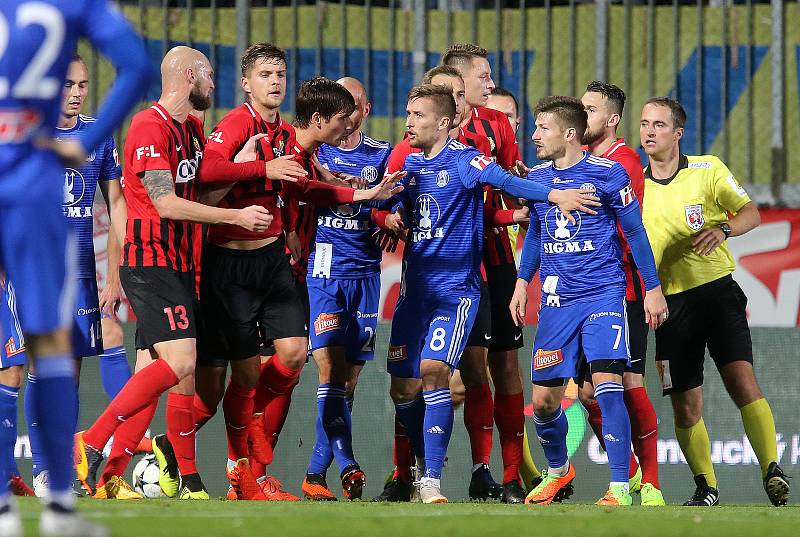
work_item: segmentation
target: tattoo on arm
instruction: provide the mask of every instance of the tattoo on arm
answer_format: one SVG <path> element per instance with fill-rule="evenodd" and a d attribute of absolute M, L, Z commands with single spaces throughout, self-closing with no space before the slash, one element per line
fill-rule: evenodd
<path fill-rule="evenodd" d="M 154 202 L 168 194 L 174 193 L 174 187 L 171 170 L 149 170 L 145 172 L 142 182 L 151 200 Z"/>

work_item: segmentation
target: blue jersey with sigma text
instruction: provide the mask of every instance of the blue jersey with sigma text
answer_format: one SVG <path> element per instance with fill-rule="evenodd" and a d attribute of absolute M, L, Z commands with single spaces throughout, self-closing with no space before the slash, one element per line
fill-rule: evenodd
<path fill-rule="evenodd" d="M 118 180 L 122 175 L 116 146 L 112 137 L 108 137 L 89 156 L 87 164 L 79 168 L 66 168 L 64 172 L 64 199 L 63 210 L 77 243 L 78 278 L 96 277 L 95 256 L 93 240 L 93 207 L 98 181 Z M 56 133 L 57 139 L 64 139 L 78 135 L 88 125 L 94 122 L 93 118 L 79 114 L 75 127 L 68 129 L 57 128 Z"/>
<path fill-rule="evenodd" d="M 146 53 L 141 42 L 119 11 L 106 0 L 1 0 L 0 5 L 0 203 L 7 205 L 35 202 L 57 204 L 62 197 L 61 179 L 63 167 L 54 153 L 37 147 L 33 142 L 40 137 L 51 137 L 59 116 L 65 75 L 79 37 L 85 37 L 118 68 L 114 88 L 97 115 L 102 119 L 81 135 L 80 140 L 87 152 L 92 151 L 122 118 L 147 87 L 151 73 Z"/>
<path fill-rule="evenodd" d="M 372 204 L 347 204 L 334 207 L 318 206 L 316 210 L 316 234 L 308 264 L 310 277 L 345 279 L 359 279 L 380 273 L 381 251 L 372 237 L 374 227 L 371 218 Z M 387 162 L 392 149 L 390 143 L 375 140 L 362 133 L 360 143 L 352 149 L 344 149 L 323 144 L 319 149 L 318 157 L 323 166 L 332 171 L 346 173 L 364 178 L 373 186 L 382 180 Z"/>
<path fill-rule="evenodd" d="M 567 169 L 558 169 L 550 162 L 534 167 L 527 178 L 551 188 L 565 189 L 587 187 L 594 190 L 603 206 L 593 208 L 599 213 L 593 216 L 576 211 L 572 213 L 576 221 L 575 226 L 562 214 L 557 206 L 541 202 L 531 203 L 531 224 L 528 234 L 538 232 L 540 239 L 540 255 L 539 276 L 542 283 L 542 305 L 563 306 L 573 302 L 582 302 L 616 296 L 625 297 L 626 282 L 622 264 L 622 252 L 617 231 L 617 218 L 632 211 L 640 211 L 639 204 L 633 192 L 629 178 L 623 166 L 613 161 L 585 153 L 579 162 Z"/>
<path fill-rule="evenodd" d="M 470 287 L 479 288 L 483 238 L 483 189 L 480 177 L 484 169 L 471 164 L 474 158 L 482 156 L 478 151 L 451 139 L 437 155 L 427 159 L 423 153 L 413 153 L 407 157 L 403 168 L 408 174 L 400 181 L 405 190 L 398 195 L 406 211 L 406 218 L 409 229 L 404 255 L 401 294 L 418 293 L 441 293 L 456 288 Z"/>

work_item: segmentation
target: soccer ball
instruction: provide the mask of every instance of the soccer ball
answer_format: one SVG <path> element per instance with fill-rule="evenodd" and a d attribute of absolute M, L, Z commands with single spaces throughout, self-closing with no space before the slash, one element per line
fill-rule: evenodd
<path fill-rule="evenodd" d="M 160 471 L 158 463 L 154 455 L 150 454 L 142 458 L 134 467 L 133 474 L 134 490 L 147 498 L 157 498 L 164 495 L 160 487 L 159 482 Z"/>

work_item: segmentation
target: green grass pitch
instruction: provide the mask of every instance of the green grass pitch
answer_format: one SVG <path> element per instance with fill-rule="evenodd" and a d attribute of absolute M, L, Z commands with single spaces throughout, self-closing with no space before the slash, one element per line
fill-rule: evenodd
<path fill-rule="evenodd" d="M 539 507 L 470 503 L 455 503 L 440 505 L 403 504 L 376 504 L 368 502 L 300 503 L 230 502 L 214 500 L 207 502 L 189 502 L 173 500 L 109 501 L 81 499 L 78 507 L 86 516 L 111 528 L 115 537 L 269 537 L 310 536 L 429 537 L 498 536 L 586 537 L 625 536 L 637 537 L 680 536 L 725 537 L 800 536 L 800 508 L 796 506 L 777 508 L 766 506 L 722 506 L 711 508 L 687 508 L 676 506 L 657 508 L 630 507 L 613 509 L 575 503 Z M 27 498 L 20 501 L 27 535 L 34 535 L 39 505 L 37 499 Z"/>

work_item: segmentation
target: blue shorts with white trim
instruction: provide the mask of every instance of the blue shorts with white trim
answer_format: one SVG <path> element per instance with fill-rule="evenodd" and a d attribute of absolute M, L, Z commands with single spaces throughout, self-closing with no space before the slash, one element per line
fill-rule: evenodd
<path fill-rule="evenodd" d="M 425 359 L 446 362 L 452 370 L 457 367 L 475 322 L 480 301 L 480 288 L 454 289 L 433 295 L 421 296 L 404 295 L 399 298 L 395 307 L 387 363 L 387 371 L 393 376 L 401 378 L 420 378 L 420 360 Z"/>

